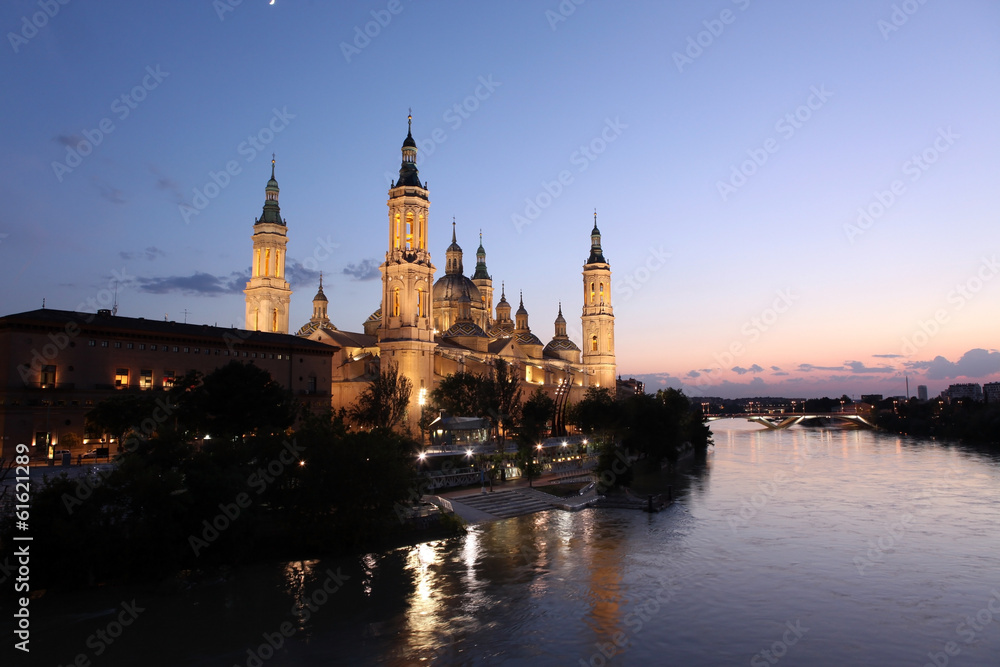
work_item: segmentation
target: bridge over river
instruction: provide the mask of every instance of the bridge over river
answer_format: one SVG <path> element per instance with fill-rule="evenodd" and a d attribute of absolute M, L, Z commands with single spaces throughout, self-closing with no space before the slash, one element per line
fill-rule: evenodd
<path fill-rule="evenodd" d="M 875 428 L 874 424 L 863 415 L 855 413 L 839 413 L 743 413 L 720 415 L 705 415 L 708 421 L 723 419 L 743 419 L 760 424 L 769 429 L 784 429 L 796 424 L 824 423 L 831 422 L 843 426 L 851 426 L 865 428 Z"/>

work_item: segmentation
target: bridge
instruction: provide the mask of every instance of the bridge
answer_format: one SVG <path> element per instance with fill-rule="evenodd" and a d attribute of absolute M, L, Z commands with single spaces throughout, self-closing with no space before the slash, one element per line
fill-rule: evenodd
<path fill-rule="evenodd" d="M 875 428 L 874 424 L 861 414 L 844 412 L 836 412 L 834 413 L 743 413 L 720 415 L 706 415 L 706 421 L 712 421 L 722 419 L 739 419 L 744 418 L 748 421 L 758 423 L 771 430 L 784 429 L 807 420 L 818 419 L 837 421 L 845 425 L 851 425 L 859 427 Z"/>

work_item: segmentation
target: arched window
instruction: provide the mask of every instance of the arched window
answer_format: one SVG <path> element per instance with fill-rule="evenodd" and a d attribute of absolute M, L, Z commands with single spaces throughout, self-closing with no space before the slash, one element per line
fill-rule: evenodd
<path fill-rule="evenodd" d="M 413 226 L 414 222 L 414 217 L 412 212 L 408 212 L 406 215 L 406 225 L 405 230 L 406 234 L 405 239 L 405 245 L 406 249 L 411 249 L 413 240 L 414 232 Z"/>
<path fill-rule="evenodd" d="M 393 227 L 393 249 L 400 249 L 400 235 L 401 227 L 400 214 L 396 212 Z"/>
<path fill-rule="evenodd" d="M 259 247 L 258 249 L 255 249 L 254 271 L 253 275 L 258 277 L 261 273 L 261 264 L 260 266 L 261 259 L 261 255 Z"/>
<path fill-rule="evenodd" d="M 598 350 L 598 337 L 595 333 L 591 337 L 591 351 L 593 352 L 597 352 Z"/>
<path fill-rule="evenodd" d="M 275 308 L 272 313 L 272 332 L 278 332 L 278 312 Z"/>
<path fill-rule="evenodd" d="M 593 306 L 595 299 L 595 284 L 591 281 L 590 288 L 590 302 Z"/>
<path fill-rule="evenodd" d="M 270 275 L 270 261 L 271 253 L 270 249 L 265 249 L 264 266 L 264 275 L 265 277 Z"/>
<path fill-rule="evenodd" d="M 276 277 L 281 278 L 283 277 L 283 273 L 281 259 L 281 251 L 276 249 L 275 254 L 275 273 Z"/>
<path fill-rule="evenodd" d="M 393 290 L 392 316 L 397 317 L 399 316 L 400 305 L 399 302 L 399 288 L 395 287 Z"/>

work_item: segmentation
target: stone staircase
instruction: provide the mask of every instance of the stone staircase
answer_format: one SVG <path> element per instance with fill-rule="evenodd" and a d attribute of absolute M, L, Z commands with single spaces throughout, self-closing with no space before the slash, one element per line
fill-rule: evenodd
<path fill-rule="evenodd" d="M 549 495 L 527 489 L 523 489 L 471 495 L 451 498 L 452 502 L 456 502 L 486 513 L 501 519 L 530 514 L 555 508 L 556 504 L 543 497 Z M 553 497 L 552 501 L 559 500 Z"/>

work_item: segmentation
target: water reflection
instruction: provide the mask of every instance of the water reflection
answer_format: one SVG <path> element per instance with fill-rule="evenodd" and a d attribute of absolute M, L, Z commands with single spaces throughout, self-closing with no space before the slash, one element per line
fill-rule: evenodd
<path fill-rule="evenodd" d="M 287 620 L 296 620 L 296 633 L 265 665 L 565 665 L 602 664 L 608 650 L 616 653 L 606 664 L 637 665 L 660 664 L 708 665 L 745 664 L 780 638 L 790 622 L 810 628 L 782 659 L 785 665 L 922 665 L 951 640 L 962 649 L 954 664 L 993 665 L 1000 652 L 1000 613 L 966 644 L 955 628 L 988 604 L 1000 570 L 997 490 L 1000 468 L 995 455 L 981 450 L 855 430 L 797 429 L 770 432 L 751 424 L 713 422 L 715 451 L 674 470 L 636 476 L 637 491 L 672 485 L 678 502 L 660 515 L 618 510 L 553 511 L 472 527 L 466 536 L 338 560 L 304 561 L 241 570 L 228 577 L 187 590 L 134 593 L 149 610 L 101 659 L 101 664 L 188 665 L 247 665 L 247 651 Z M 108 591 L 39 601 L 40 664 L 69 664 L 97 626 L 94 616 L 132 593 Z M 344 586 L 308 618 L 295 615 L 332 570 L 347 576 Z M 165 636 L 185 638 L 154 651 Z"/>

